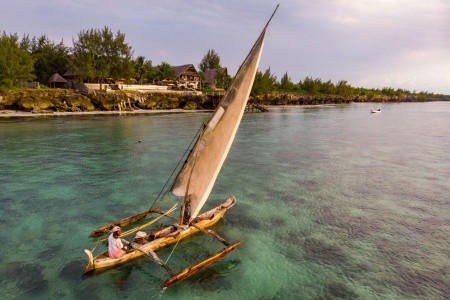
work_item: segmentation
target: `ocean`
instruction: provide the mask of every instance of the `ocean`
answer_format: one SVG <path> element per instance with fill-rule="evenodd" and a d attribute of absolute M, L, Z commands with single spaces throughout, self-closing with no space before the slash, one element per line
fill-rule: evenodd
<path fill-rule="evenodd" d="M 108 222 L 146 210 L 152 205 L 200 127 L 210 116 L 209 112 L 110 116 L 51 116 L 24 118 L 0 118 L 0 237 L 2 253 L 0 257 L 0 299 L 449 299 L 450 290 L 450 102 L 347 104 L 343 105 L 270 107 L 268 113 L 246 113 L 205 209 L 215 207 L 230 195 L 236 195 L 237 203 L 213 229 L 231 242 L 242 239 L 243 245 L 212 266 L 162 292 L 159 285 L 169 277 L 164 269 L 143 258 L 99 274 L 87 276 L 81 275 L 88 260 L 82 249 L 92 249 L 97 240 L 87 236 L 93 229 Z M 224 246 L 209 236 L 200 234 L 157 253 L 175 272 L 211 255 Z M 158 200 L 155 205 L 167 209 L 170 204 Z M 370 114 L 370 109 L 382 109 L 380 114 Z M 96 251 L 103 251 L 106 247 L 100 244 Z"/>

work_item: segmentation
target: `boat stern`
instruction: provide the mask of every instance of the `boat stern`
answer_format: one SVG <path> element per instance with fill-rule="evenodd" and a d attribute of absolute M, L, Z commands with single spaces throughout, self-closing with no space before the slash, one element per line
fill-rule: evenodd
<path fill-rule="evenodd" d="M 85 269 L 83 274 L 86 274 L 92 272 L 95 268 L 93 259 L 93 255 L 91 251 L 86 249 L 84 249 L 84 252 L 87 254 L 88 258 L 88 264 Z"/>

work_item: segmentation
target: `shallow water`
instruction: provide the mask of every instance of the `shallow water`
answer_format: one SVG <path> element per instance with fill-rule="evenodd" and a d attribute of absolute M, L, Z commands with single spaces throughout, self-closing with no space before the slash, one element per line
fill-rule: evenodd
<path fill-rule="evenodd" d="M 92 229 L 109 221 L 147 209 L 152 204 L 202 123 L 208 119 L 209 113 L 156 115 L 66 117 L 41 117 L 21 119 L 0 119 L 0 232 L 3 254 L 0 258 L 0 298 L 87 299 L 119 298 L 168 299 L 357 299 L 446 299 L 450 292 L 450 103 L 361 104 L 311 107 L 274 107 L 267 113 L 249 113 L 245 115 L 229 155 L 219 176 L 207 206 L 211 208 L 233 193 L 239 201 L 214 228 L 230 241 L 244 239 L 243 245 L 213 266 L 162 292 L 158 287 L 168 277 L 163 269 L 143 259 L 94 276 L 81 276 L 87 260 L 82 250 L 92 248 L 96 241 L 87 237 Z M 222 245 L 209 237 L 200 235 L 179 244 L 171 256 L 172 247 L 158 253 L 165 260 L 170 256 L 169 265 L 177 271 L 221 249 Z M 382 114 L 370 115 L 369 110 L 381 107 Z"/>

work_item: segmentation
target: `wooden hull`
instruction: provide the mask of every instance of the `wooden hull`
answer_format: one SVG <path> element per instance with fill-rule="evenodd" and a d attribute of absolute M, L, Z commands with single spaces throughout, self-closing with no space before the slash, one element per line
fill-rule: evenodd
<path fill-rule="evenodd" d="M 143 252 L 147 253 L 151 251 L 156 251 L 176 243 L 180 240 L 184 239 L 201 231 L 193 226 L 187 226 L 184 228 L 180 228 L 172 232 L 174 225 L 162 229 L 155 234 L 156 238 L 147 244 L 141 245 L 133 243 L 133 247 L 139 248 L 142 252 L 134 250 L 126 254 L 122 257 L 118 259 L 109 258 L 107 250 L 94 257 L 93 256 L 91 251 L 84 249 L 89 259 L 88 264 L 85 269 L 84 274 L 94 271 L 99 271 L 114 267 L 143 256 Z M 198 216 L 199 221 L 195 222 L 196 227 L 204 229 L 212 226 L 216 223 L 223 217 L 227 210 L 235 204 L 236 200 L 234 196 L 230 196 L 219 206 Z"/>
<path fill-rule="evenodd" d="M 212 256 L 194 265 L 189 267 L 174 275 L 163 283 L 161 286 L 162 288 L 166 288 L 193 275 L 194 274 L 199 271 L 214 263 L 225 256 L 229 253 L 234 250 L 242 244 L 242 240 L 240 240 L 231 245 L 224 249 L 216 253 Z"/>

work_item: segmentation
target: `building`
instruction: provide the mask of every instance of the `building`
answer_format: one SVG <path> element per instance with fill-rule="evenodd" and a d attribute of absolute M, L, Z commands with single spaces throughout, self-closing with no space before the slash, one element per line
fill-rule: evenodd
<path fill-rule="evenodd" d="M 176 76 L 177 85 L 185 88 L 200 89 L 201 87 L 201 78 L 199 74 L 195 68 L 192 64 L 185 64 L 187 65 L 177 66 L 173 66 Z"/>
<path fill-rule="evenodd" d="M 217 89 L 218 87 L 223 88 L 225 88 L 225 81 L 228 77 L 228 75 L 227 68 L 220 68 L 216 69 L 208 69 L 205 71 L 205 75 L 206 79 L 205 78 L 204 84 L 212 89 Z"/>
<path fill-rule="evenodd" d="M 60 74 L 56 73 L 55 73 L 49 78 L 48 82 L 49 86 L 53 88 L 67 88 L 68 84 L 67 80 L 63 78 Z"/>

